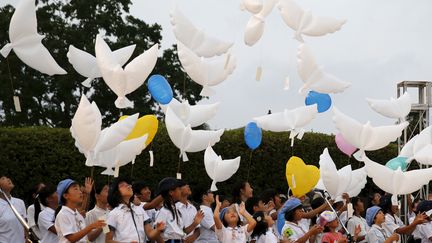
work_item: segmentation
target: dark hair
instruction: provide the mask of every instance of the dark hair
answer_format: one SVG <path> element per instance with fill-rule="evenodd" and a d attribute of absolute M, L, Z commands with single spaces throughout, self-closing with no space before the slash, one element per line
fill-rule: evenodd
<path fill-rule="evenodd" d="M 356 211 L 356 206 L 359 202 L 363 202 L 364 203 L 362 199 L 359 197 L 352 197 L 351 200 L 351 202 L 353 206 L 354 213 L 359 213 L 357 212 Z"/>
<path fill-rule="evenodd" d="M 110 186 L 106 183 L 98 182 L 95 182 L 94 186 L 90 194 L 89 205 L 88 207 L 89 209 L 94 208 L 97 202 L 96 201 L 96 195 L 99 195 L 105 186 Z"/>
<path fill-rule="evenodd" d="M 244 189 L 245 189 L 247 183 L 248 183 L 247 181 L 243 181 L 243 182 L 238 183 L 233 186 L 232 195 L 232 202 L 235 203 L 241 203 L 241 190 Z"/>
<path fill-rule="evenodd" d="M 118 187 L 121 182 L 125 182 L 129 184 L 131 184 L 131 180 L 129 178 L 125 177 L 119 177 L 115 179 L 110 186 L 108 194 L 108 202 L 109 204 L 113 209 L 119 205 L 122 201 L 123 200 Z"/>
<path fill-rule="evenodd" d="M 260 205 L 259 204 L 260 199 L 257 197 L 252 197 L 248 199 L 245 203 L 245 207 L 248 213 L 252 215 L 255 213 L 253 208 L 256 206 Z"/>
<path fill-rule="evenodd" d="M 195 201 L 195 202 L 200 204 L 204 201 L 202 199 L 204 195 L 208 195 L 209 191 L 203 187 L 197 187 L 195 188 L 194 188 L 192 196 L 193 201 Z"/>
<path fill-rule="evenodd" d="M 41 208 L 41 204 L 46 207 L 48 207 L 46 200 L 49 197 L 55 193 L 56 193 L 56 187 L 55 187 L 51 185 L 46 185 L 46 186 L 42 188 L 35 199 L 34 206 L 35 210 L 34 217 L 34 221 L 37 226 L 38 224 L 39 213 L 43 210 Z"/>
<path fill-rule="evenodd" d="M 390 213 L 391 215 L 392 211 L 392 203 L 391 199 L 392 195 L 391 194 L 387 194 L 387 195 L 382 196 L 380 200 L 380 204 L 379 205 L 382 210 L 384 214 Z"/>
<path fill-rule="evenodd" d="M 265 204 L 269 203 L 269 201 L 273 200 L 274 202 L 276 197 L 279 197 L 278 192 L 274 189 L 270 188 L 265 190 L 260 194 L 260 197 L 261 201 Z"/>
<path fill-rule="evenodd" d="M 313 199 L 312 200 L 310 204 L 312 209 L 313 209 L 313 210 L 318 208 L 324 204 L 325 203 L 325 199 L 323 197 L 319 196 Z M 319 216 L 320 215 L 314 215 L 314 216 L 311 220 L 312 222 L 316 222 L 316 221 Z"/>
<path fill-rule="evenodd" d="M 66 200 L 63 196 L 66 192 L 67 193 L 70 188 L 75 185 L 80 185 L 76 182 L 74 182 L 70 184 L 68 188 L 67 187 L 62 195 L 58 195 L 59 199 L 60 203 L 61 201 L 61 205 L 59 205 L 55 211 L 55 218 L 57 215 L 60 211 L 62 209 L 62 205 L 66 205 L 67 201 Z"/>
<path fill-rule="evenodd" d="M 149 184 L 148 184 L 143 180 L 138 181 L 134 182 L 132 186 L 133 192 L 135 194 L 141 194 L 141 190 L 144 188 L 150 188 Z"/>
<path fill-rule="evenodd" d="M 27 201 L 26 201 L 28 204 L 37 202 L 37 201 L 36 197 L 39 192 L 39 191 L 44 187 L 40 188 L 42 183 L 42 185 L 45 183 L 41 182 L 40 182 L 33 184 L 29 191 L 28 190 L 27 197 Z"/>
<path fill-rule="evenodd" d="M 298 206 L 293 209 L 289 211 L 285 212 L 284 217 L 286 221 L 288 221 L 293 222 L 294 218 L 294 215 L 295 211 L 302 208 L 302 205 L 300 205 Z"/>
<path fill-rule="evenodd" d="M 257 238 L 261 236 L 261 235 L 265 235 L 268 229 L 268 223 L 266 222 L 264 217 L 265 217 L 264 213 L 261 211 L 259 211 L 254 214 L 253 213 L 253 217 L 256 221 L 257 222 L 255 227 L 251 235 L 251 237 L 252 239 L 256 237 Z"/>

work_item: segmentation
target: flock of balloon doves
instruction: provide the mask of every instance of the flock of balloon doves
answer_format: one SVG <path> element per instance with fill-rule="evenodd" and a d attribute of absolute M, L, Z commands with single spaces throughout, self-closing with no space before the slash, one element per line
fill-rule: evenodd
<path fill-rule="evenodd" d="M 376 185 L 386 192 L 396 195 L 412 193 L 432 179 L 432 168 L 406 171 L 407 164 L 414 160 L 422 164 L 432 165 L 432 135 L 430 126 L 408 142 L 398 156 L 384 166 L 370 160 L 364 152 L 381 149 L 397 139 L 408 125 L 404 118 L 410 113 L 411 103 L 410 95 L 406 93 L 397 99 L 385 100 L 366 99 L 371 108 L 381 115 L 398 120 L 398 124 L 375 127 L 368 123 L 362 124 L 333 107 L 333 121 L 339 131 L 335 140 L 338 147 L 345 154 L 364 162 L 365 166 L 353 171 L 350 165 L 337 169 L 327 149 L 323 151 L 319 162 L 320 168 L 305 164 L 302 159 L 294 156 L 287 162 L 286 175 L 289 186 L 295 195 L 302 195 L 316 187 L 327 191 L 334 199 L 347 191 L 351 197 L 358 195 L 366 183 L 366 176 L 371 177 Z M 252 151 L 260 146 L 262 135 L 261 129 L 276 132 L 290 132 L 291 146 L 296 138 L 301 139 L 304 133 L 303 127 L 312 121 L 318 113 L 326 112 L 333 105 L 329 94 L 342 92 L 351 85 L 327 73 L 316 62 L 311 50 L 304 44 L 303 36 L 322 36 L 339 30 L 346 21 L 327 17 L 318 17 L 300 7 L 292 0 L 242 0 L 241 9 L 252 13 L 244 34 L 244 43 L 251 46 L 258 42 L 264 33 L 265 19 L 276 5 L 285 23 L 295 31 L 295 39 L 301 43 L 298 49 L 298 72 L 305 85 L 298 92 L 306 96 L 305 106 L 255 118 L 245 128 L 245 142 Z M 102 130 L 102 117 L 97 105 L 82 95 L 79 105 L 73 118 L 70 130 L 76 146 L 86 157 L 86 166 L 98 166 L 107 168 L 102 174 L 118 176 L 120 167 L 134 160 L 151 142 L 158 130 L 158 120 L 153 114 L 139 118 L 139 114 L 121 117 L 119 121 Z M 240 167 L 240 157 L 225 161 L 211 148 L 219 141 L 225 129 L 214 131 L 192 129 L 205 123 L 216 115 L 219 103 L 207 105 L 189 105 L 187 101 L 179 101 L 174 98 L 171 86 L 162 75 L 153 75 L 148 79 L 147 86 L 152 96 L 161 106 L 165 114 L 165 122 L 170 139 L 179 150 L 183 161 L 188 161 L 187 154 L 205 150 L 204 161 L 206 172 L 212 180 L 211 190 L 217 190 L 216 183 L 229 179 Z M 126 96 L 141 86 L 155 67 L 159 48 L 157 44 L 127 63 L 136 47 L 132 45 L 112 51 L 101 35 L 96 35 L 94 56 L 71 45 L 67 54 L 68 59 L 78 73 L 86 78 L 82 85 L 90 88 L 92 80 L 102 77 L 107 86 L 118 96 L 114 106 L 121 109 L 135 106 Z M 171 13 L 171 24 L 177 40 L 178 55 L 183 68 L 193 81 L 203 86 L 201 96 L 209 96 L 215 93 L 211 88 L 226 80 L 236 69 L 236 58 L 230 51 L 233 43 L 221 41 L 198 29 L 176 6 Z M 37 33 L 37 25 L 35 0 L 21 0 L 10 21 L 9 33 L 10 43 L 3 47 L 0 52 L 5 58 L 13 48 L 16 55 L 27 65 L 45 74 L 52 75 L 67 74 L 56 62 L 40 41 L 45 37 Z M 153 163 L 153 154 L 150 150 L 151 167 Z"/>

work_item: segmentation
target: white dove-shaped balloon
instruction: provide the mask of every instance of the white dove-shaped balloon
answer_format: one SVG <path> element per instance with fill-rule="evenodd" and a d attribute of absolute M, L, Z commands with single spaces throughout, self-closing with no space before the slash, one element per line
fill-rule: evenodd
<path fill-rule="evenodd" d="M 38 34 L 37 29 L 37 24 L 35 0 L 21 0 L 17 6 L 10 22 L 9 31 L 9 35 L 10 43 L 6 44 L 0 51 L 3 56 L 7 57 L 12 48 L 20 60 L 30 67 L 42 73 L 50 75 L 61 74 L 66 74 L 66 71 L 59 66 L 47 49 L 40 41 L 46 36 Z"/>
<path fill-rule="evenodd" d="M 409 140 L 402 148 L 399 154 L 399 157 L 403 157 L 410 158 L 414 156 L 414 145 L 416 140 L 419 135 L 417 134 Z"/>
<path fill-rule="evenodd" d="M 423 164 L 428 165 L 432 165 L 432 129 L 431 125 L 420 132 L 416 138 L 413 145 L 413 154 L 412 158 L 409 158 L 409 160 L 415 159 L 417 162 Z"/>
<path fill-rule="evenodd" d="M 253 14 L 256 14 L 260 12 L 263 8 L 263 0 L 242 0 L 240 6 L 240 8 L 243 12 L 245 10 Z"/>
<path fill-rule="evenodd" d="M 296 135 L 300 140 L 304 132 L 302 128 L 312 121 L 316 116 L 318 112 L 316 104 L 313 105 L 300 107 L 292 110 L 288 110 L 286 109 L 282 112 L 280 112 L 253 118 L 257 123 L 259 127 L 265 130 L 276 132 L 280 132 L 291 131 L 290 137 L 293 141 Z"/>
<path fill-rule="evenodd" d="M 336 77 L 332 75 L 325 72 L 322 67 L 318 66 L 312 53 L 308 46 L 304 44 L 301 44 L 298 49 L 298 72 L 300 76 L 304 83 L 298 92 L 304 93 L 310 90 L 322 93 L 338 93 L 343 91 L 348 88 L 351 84 L 347 82 L 343 81 Z"/>
<path fill-rule="evenodd" d="M 392 98 L 389 100 L 382 100 L 367 98 L 366 99 L 369 105 L 373 110 L 382 115 L 389 118 L 399 119 L 403 119 L 410 113 L 411 109 L 411 99 L 409 93 L 406 92 L 406 93 L 396 99 Z"/>
<path fill-rule="evenodd" d="M 216 183 L 225 181 L 229 179 L 233 175 L 236 173 L 240 165 L 241 156 L 239 156 L 234 159 L 227 160 L 223 160 L 222 157 L 217 155 L 214 151 L 211 146 L 208 146 L 204 154 L 204 163 L 206 171 L 208 175 L 212 180 L 210 191 L 217 191 Z"/>
<path fill-rule="evenodd" d="M 394 141 L 401 136 L 402 131 L 407 127 L 409 123 L 405 122 L 395 125 L 383 126 L 375 127 L 371 126 L 369 122 L 362 124 L 350 117 L 340 112 L 337 108 L 333 108 L 333 120 L 336 127 L 348 143 L 349 143 L 360 150 L 355 154 L 362 156 L 364 153 L 364 151 L 368 151 L 377 150 L 387 146 L 390 142 Z"/>
<path fill-rule="evenodd" d="M 84 51 L 77 48 L 70 44 L 67 56 L 69 61 L 73 66 L 76 71 L 81 75 L 88 78 L 81 84 L 86 87 L 90 87 L 93 79 L 103 77 L 97 65 L 96 61 L 96 57 L 95 57 L 89 53 Z M 136 45 L 131 45 L 117 50 L 113 52 L 113 54 L 118 64 L 122 66 L 129 60 L 132 55 Z"/>
<path fill-rule="evenodd" d="M 208 60 L 204 60 L 199 57 L 192 51 L 182 43 L 178 41 L 177 46 L 179 59 L 184 69 L 191 79 L 197 83 L 203 86 L 203 88 L 200 94 L 202 96 L 209 96 L 215 92 L 210 88 L 226 80 L 233 72 L 236 67 L 236 58 L 228 53 L 226 57 L 219 57 L 212 61 Z"/>
<path fill-rule="evenodd" d="M 385 166 L 375 162 L 364 156 L 363 160 L 368 176 L 372 178 L 374 183 L 381 189 L 386 192 L 396 195 L 404 195 L 412 193 L 420 189 L 423 185 L 428 184 L 432 177 L 432 168 L 415 170 L 412 170 L 404 172 L 399 168 L 397 170 L 393 170 Z"/>
<path fill-rule="evenodd" d="M 265 19 L 272 11 L 274 7 L 279 0 L 265 0 L 265 2 L 261 10 L 256 14 L 250 17 L 250 18 L 247 24 L 245 32 L 244 39 L 245 44 L 252 46 L 258 42 L 261 38 L 264 32 L 265 23 Z"/>
<path fill-rule="evenodd" d="M 120 109 L 129 107 L 133 108 L 133 102 L 127 99 L 126 95 L 134 91 L 142 85 L 155 66 L 158 55 L 158 44 L 153 45 L 151 48 L 135 58 L 123 68 L 117 61 L 111 50 L 101 36 L 97 34 L 95 49 L 97 64 L 104 80 L 108 86 L 118 97 L 115 103 L 116 107 Z"/>
<path fill-rule="evenodd" d="M 184 162 L 188 160 L 186 152 L 198 152 L 206 149 L 208 145 L 212 146 L 220 141 L 220 137 L 223 135 L 224 129 L 214 131 L 198 130 L 192 130 L 190 125 L 186 126 L 183 123 L 177 116 L 172 109 L 168 107 L 165 113 L 165 122 L 168 134 L 171 140 L 176 147 L 180 149 L 180 156 L 182 156 Z"/>
<path fill-rule="evenodd" d="M 357 196 L 360 192 L 365 186 L 367 182 L 365 169 L 361 168 L 353 171 L 350 164 L 338 170 L 333 160 L 329 154 L 326 147 L 323 152 L 320 156 L 320 170 L 321 180 L 324 187 L 319 189 L 327 190 L 334 200 L 337 197 L 342 196 L 343 193 L 347 193 L 351 197 Z"/>
<path fill-rule="evenodd" d="M 231 42 L 225 42 L 213 37 L 209 36 L 201 30 L 197 29 L 192 23 L 176 6 L 170 14 L 171 18 L 171 23 L 173 27 L 174 34 L 179 42 L 181 42 L 191 50 L 198 56 L 207 58 L 224 54 L 232 47 L 233 43 Z"/>
<path fill-rule="evenodd" d="M 95 147 L 100 136 L 101 130 L 102 121 L 101 114 L 95 102 L 90 103 L 85 95 L 82 95 L 79 105 L 76 111 L 72 120 L 72 124 L 70 129 L 72 136 L 75 140 L 75 146 L 85 155 L 87 159 L 86 164 L 90 165 L 92 163 L 91 156 L 91 152 Z"/>
<path fill-rule="evenodd" d="M 339 20 L 334 18 L 326 17 L 320 17 L 312 15 L 311 11 L 306 11 L 301 8 L 294 0 L 279 0 L 278 8 L 283 19 L 286 24 L 292 29 L 297 32 L 295 34 L 295 38 L 299 41 L 304 42 L 302 35 L 313 36 L 322 36 L 331 33 L 333 33 L 341 29 L 342 25 L 346 23 L 346 20 Z"/>
<path fill-rule="evenodd" d="M 112 175 L 116 177 L 118 176 L 118 172 L 120 167 L 125 165 L 135 160 L 137 155 L 141 154 L 141 153 L 146 147 L 145 143 L 147 139 L 148 135 L 146 134 L 141 137 L 125 141 L 123 141 L 113 148 L 111 149 L 97 154 L 94 163 L 95 166 L 105 167 L 107 169 L 101 173 L 107 175 Z M 111 169 L 115 167 L 115 170 Z"/>
<path fill-rule="evenodd" d="M 187 100 L 180 103 L 177 99 L 173 98 L 171 102 L 167 105 L 161 105 L 163 111 L 166 112 L 168 105 L 174 112 L 178 118 L 180 118 L 185 126 L 190 125 L 191 127 L 195 127 L 199 126 L 203 124 L 214 117 L 217 112 L 219 107 L 219 103 L 204 105 L 199 104 L 195 105 L 190 105 Z"/>
<path fill-rule="evenodd" d="M 138 119 L 139 114 L 137 113 L 126 118 L 121 120 L 120 120 L 113 124 L 109 127 L 102 129 L 99 140 L 94 149 L 96 154 L 113 148 L 127 138 L 127 137 L 132 131 L 135 126 Z"/>

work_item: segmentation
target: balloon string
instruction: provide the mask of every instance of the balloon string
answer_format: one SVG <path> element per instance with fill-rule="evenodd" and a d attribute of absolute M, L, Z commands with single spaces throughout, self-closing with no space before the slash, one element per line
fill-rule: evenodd
<path fill-rule="evenodd" d="M 178 163 L 177 174 L 180 173 L 181 160 L 181 156 L 179 156 L 179 157 Z"/>
<path fill-rule="evenodd" d="M 249 165 L 247 174 L 247 178 L 246 181 L 249 181 L 249 177 L 252 164 L 252 158 L 253 150 L 250 151 L 249 160 Z"/>
<path fill-rule="evenodd" d="M 133 178 L 134 164 L 132 164 L 131 169 L 131 178 Z"/>
<path fill-rule="evenodd" d="M 10 66 L 9 61 L 9 57 L 6 58 L 7 64 L 7 66 L 9 74 L 10 83 L 11 83 L 12 93 L 13 97 L 15 95 L 15 91 L 13 83 L 13 79 L 12 78 Z"/>

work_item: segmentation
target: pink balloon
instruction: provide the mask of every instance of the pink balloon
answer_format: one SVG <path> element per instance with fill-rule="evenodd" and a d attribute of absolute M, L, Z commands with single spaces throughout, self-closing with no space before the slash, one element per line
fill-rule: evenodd
<path fill-rule="evenodd" d="M 339 132 L 335 137 L 335 141 L 338 148 L 344 153 L 350 157 L 357 149 L 357 148 L 348 143 Z"/>

